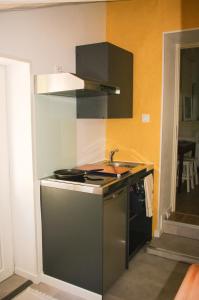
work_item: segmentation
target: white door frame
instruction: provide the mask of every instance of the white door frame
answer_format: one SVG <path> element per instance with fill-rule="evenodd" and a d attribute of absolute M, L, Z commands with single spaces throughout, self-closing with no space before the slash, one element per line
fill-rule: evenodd
<path fill-rule="evenodd" d="M 11 224 L 13 249 L 9 261 L 13 260 L 13 272 L 38 284 L 40 278 L 38 272 L 39 261 L 38 240 L 41 234 L 35 219 L 39 219 L 40 212 L 39 209 L 39 199 L 37 199 L 35 183 L 36 182 L 35 171 L 35 147 L 34 142 L 35 140 L 33 126 L 33 116 L 32 111 L 34 106 L 33 95 L 33 82 L 31 74 L 31 62 L 3 56 L 0 56 L 0 65 L 4 65 L 6 72 L 6 92 L 5 97 L 6 102 L 7 116 L 0 111 L 3 116 L 7 118 L 7 134 L 8 144 L 6 153 L 9 153 L 10 182 Z M 3 233 L 6 237 L 6 228 L 4 225 Z M 3 205 L 0 196 L 0 207 Z M 0 115 L 0 123 L 3 123 Z M 2 218 L 0 218 L 0 224 L 2 224 Z M 7 200 L 5 205 L 9 205 Z M 5 250 L 7 255 L 8 249 Z"/>
<path fill-rule="evenodd" d="M 0 150 L 0 212 L 0 282 L 4 280 L 8 277 L 12 275 L 14 271 L 13 246 L 13 238 L 12 221 L 11 210 L 10 187 L 9 157 L 8 134 L 7 112 L 6 97 L 6 68 L 4 65 L 0 65 L 0 132 L 1 147 Z"/>
<path fill-rule="evenodd" d="M 174 109 L 174 118 L 173 137 L 173 141 L 172 168 L 172 172 L 171 193 L 171 208 L 172 212 L 175 212 L 176 208 L 176 190 L 177 170 L 177 159 L 178 155 L 177 154 L 178 142 L 179 122 L 179 107 L 180 87 L 180 50 L 183 49 L 194 48 L 199 47 L 199 41 L 198 43 L 194 43 L 184 44 L 185 43 L 180 44 L 176 44 L 175 55 L 175 88 Z"/>

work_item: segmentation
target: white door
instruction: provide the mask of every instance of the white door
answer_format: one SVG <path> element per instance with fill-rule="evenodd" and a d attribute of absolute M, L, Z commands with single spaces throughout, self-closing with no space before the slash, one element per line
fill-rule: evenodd
<path fill-rule="evenodd" d="M 0 65 L 0 282 L 12 275 L 14 269 L 13 258 L 12 232 L 11 214 L 10 197 L 9 174 L 9 155 L 8 146 L 7 123 L 6 98 L 6 68 Z"/>

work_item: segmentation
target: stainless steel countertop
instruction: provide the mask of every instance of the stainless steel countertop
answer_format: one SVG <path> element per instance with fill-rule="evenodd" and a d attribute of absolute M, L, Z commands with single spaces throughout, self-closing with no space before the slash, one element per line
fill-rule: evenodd
<path fill-rule="evenodd" d="M 110 187 L 111 186 L 129 178 L 130 177 L 144 170 L 149 171 L 153 169 L 153 165 L 151 164 L 144 164 L 140 163 L 136 167 L 132 167 L 129 172 L 124 175 L 120 177 L 115 177 L 115 180 L 114 180 L 107 184 L 99 187 L 91 184 L 87 184 L 78 182 L 73 182 L 62 180 L 58 180 L 50 178 L 45 178 L 40 181 L 41 186 L 53 187 L 55 188 L 71 190 L 81 192 L 103 195 Z M 97 162 L 96 165 L 108 162 L 106 161 L 102 162 Z"/>

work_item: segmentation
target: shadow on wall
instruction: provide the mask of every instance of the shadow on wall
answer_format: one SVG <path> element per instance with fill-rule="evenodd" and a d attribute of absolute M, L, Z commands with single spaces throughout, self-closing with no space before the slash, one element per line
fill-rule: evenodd
<path fill-rule="evenodd" d="M 181 12 L 180 10 L 181 16 L 181 27 L 182 29 L 195 28 L 199 28 L 198 14 L 199 8 L 199 2 L 195 0 L 188 0 L 190 1 L 185 0 L 181 0 Z"/>
<path fill-rule="evenodd" d="M 134 162 L 147 163 L 153 163 L 149 161 L 148 161 L 145 156 L 141 155 L 136 149 L 132 148 L 131 149 L 122 145 L 116 145 L 115 142 L 114 140 L 109 139 L 109 144 L 111 145 L 115 145 L 114 147 L 110 146 L 112 147 L 109 146 L 106 152 L 106 157 L 108 160 L 109 156 L 109 152 L 113 149 L 117 148 L 119 149 L 118 153 L 115 154 L 114 159 L 115 160 L 119 160 L 124 161 L 128 156 L 128 161 Z"/>

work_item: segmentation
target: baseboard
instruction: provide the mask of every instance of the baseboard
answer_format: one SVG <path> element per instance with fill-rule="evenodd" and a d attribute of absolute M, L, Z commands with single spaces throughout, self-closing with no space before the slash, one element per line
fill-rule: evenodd
<path fill-rule="evenodd" d="M 150 246 L 148 247 L 147 248 L 147 253 L 150 254 L 154 255 L 168 259 L 180 262 L 182 262 L 190 264 L 198 264 L 199 262 L 198 258 L 196 257 L 184 254 L 173 251 L 160 248 L 155 248 Z"/>
<path fill-rule="evenodd" d="M 163 233 L 163 229 L 156 229 L 154 232 L 154 237 L 159 238 Z"/>
<path fill-rule="evenodd" d="M 162 220 L 165 221 L 163 220 L 168 220 L 171 214 L 172 210 L 171 206 L 169 206 L 162 215 Z"/>
<path fill-rule="evenodd" d="M 42 282 L 61 290 L 65 292 L 79 297 L 88 300 L 102 300 L 102 295 L 98 294 L 76 286 L 58 279 L 51 277 L 45 274 L 41 274 L 40 278 Z"/>
<path fill-rule="evenodd" d="M 25 278 L 37 284 L 41 282 L 45 283 L 56 288 L 61 290 L 67 293 L 89 300 L 102 300 L 102 295 L 98 294 L 76 286 L 63 281 L 49 276 L 45 274 L 36 275 L 19 268 L 15 268 L 15 272 L 16 274 Z"/>
<path fill-rule="evenodd" d="M 31 273 L 19 268 L 15 268 L 15 272 L 14 270 L 15 274 L 16 274 L 25 278 L 32 281 L 34 283 L 38 284 L 40 281 L 40 276 L 35 274 Z"/>
<path fill-rule="evenodd" d="M 14 271 L 13 272 L 13 267 L 10 267 L 5 270 L 3 267 L 1 270 L 2 273 L 0 275 L 0 284 L 2 282 L 11 276 L 12 276 Z"/>
<path fill-rule="evenodd" d="M 155 237 L 159 238 L 163 233 L 164 232 L 163 227 L 163 223 L 165 219 L 168 219 L 171 214 L 171 208 L 170 205 L 160 217 L 160 221 L 159 228 L 155 230 L 154 231 L 154 237 Z"/>
<path fill-rule="evenodd" d="M 158 238 L 162 235 L 163 231 L 163 218 L 161 214 L 160 219 L 159 226 L 157 226 L 157 227 L 154 231 L 154 237 Z"/>
<path fill-rule="evenodd" d="M 169 220 L 165 220 L 164 223 L 164 227 L 163 225 L 164 231 L 165 233 L 172 234 L 188 238 L 192 239 L 199 240 L 199 226 L 197 225 L 190 224 L 173 221 Z"/>

